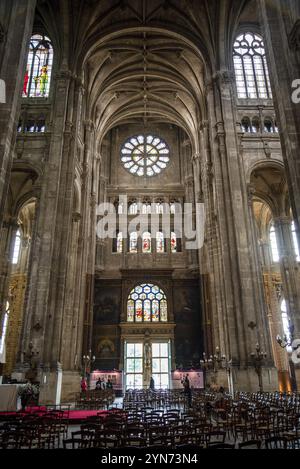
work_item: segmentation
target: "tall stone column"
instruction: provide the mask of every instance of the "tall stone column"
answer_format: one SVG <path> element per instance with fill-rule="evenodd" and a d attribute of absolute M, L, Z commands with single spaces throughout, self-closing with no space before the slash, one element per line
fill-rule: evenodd
<path fill-rule="evenodd" d="M 300 279 L 298 263 L 297 263 L 291 228 L 292 220 L 289 216 L 282 216 L 274 219 L 278 247 L 279 251 L 280 265 L 284 296 L 286 300 L 288 314 L 294 329 L 294 337 L 299 340 L 300 337 L 300 292 L 299 285 Z M 300 388 L 300 370 L 297 366 L 296 373 L 297 387 Z"/>
<path fill-rule="evenodd" d="M 208 105 L 212 166 L 214 177 L 214 213 L 217 223 L 218 237 L 220 241 L 219 257 L 220 267 L 215 280 L 215 288 L 221 290 L 223 310 L 215 317 L 215 321 L 221 321 L 222 327 L 226 332 L 226 342 L 227 354 L 232 357 L 234 368 L 233 375 L 236 387 L 240 389 L 258 389 L 258 380 L 251 362 L 251 353 L 255 351 L 257 341 L 268 356 L 264 373 L 265 378 L 271 376 L 271 380 L 265 380 L 268 389 L 276 389 L 278 383 L 276 370 L 274 364 L 267 318 L 263 296 L 261 269 L 257 260 L 253 237 L 253 227 L 249 208 L 241 144 L 237 130 L 236 122 L 233 87 L 233 80 L 230 73 L 225 71 L 216 74 L 213 84 L 213 100 L 210 92 Z M 223 344 L 214 344 L 219 345 L 222 350 Z M 248 326 L 254 324 L 254 329 Z"/>
<path fill-rule="evenodd" d="M 32 32 L 35 10 L 36 0 L 2 0 L 0 4 L 0 74 L 1 86 L 5 83 L 6 93 L 6 103 L 0 103 L 0 228 L 2 227 L 5 207 L 9 184 L 17 129 L 17 123 L 20 109 L 23 83 L 29 43 Z M 0 287 L 0 323 L 1 321 L 1 310 L 4 311 L 8 290 Z M 5 259 L 5 246 L 1 245 L 0 257 L 2 261 Z M 3 269 L 1 266 L 1 276 L 3 276 Z"/>
<path fill-rule="evenodd" d="M 21 345 L 21 351 L 27 351 L 31 343 L 37 354 L 37 371 L 41 386 L 40 398 L 42 403 L 53 403 L 60 399 L 62 383 L 68 379 L 63 373 L 69 365 L 72 371 L 79 367 L 78 358 L 76 363 L 76 350 L 72 349 L 73 357 L 65 353 L 65 346 L 69 339 L 70 334 L 74 336 L 75 331 L 82 334 L 83 320 L 82 313 L 78 320 L 78 310 L 73 313 L 69 308 L 72 292 L 69 283 L 74 274 L 70 270 L 70 257 L 75 249 L 72 243 L 73 228 L 73 216 L 75 169 L 78 162 L 77 134 L 81 115 L 81 95 L 78 91 L 78 84 L 69 71 L 64 69 L 56 75 L 53 106 L 53 128 L 50 141 L 49 156 L 45 166 L 45 175 L 36 222 L 36 231 L 29 275 L 28 290 Z M 77 279 L 76 293 L 80 292 L 80 305 L 78 309 L 82 311 L 84 304 L 86 273 L 86 264 L 80 258 L 79 269 L 80 275 Z M 81 353 L 81 342 L 75 334 L 76 339 L 75 344 Z M 82 234 L 85 251 L 87 250 L 86 236 Z M 78 372 L 78 389 L 80 381 Z M 18 370 L 22 370 L 21 364 Z"/>
<path fill-rule="evenodd" d="M 0 105 L 0 227 L 2 224 L 3 218 L 3 214 L 10 177 L 10 173 L 16 136 L 17 122 L 19 114 L 28 48 L 29 42 L 32 32 L 35 10 L 36 0 L 2 0 L 0 6 L 0 28 L 2 32 L 0 36 L 0 79 L 3 80 L 6 86 L 6 103 Z"/>
<path fill-rule="evenodd" d="M 300 161 L 299 157 L 300 137 L 300 103 L 292 98 L 295 89 L 292 85 L 294 81 L 300 78 L 300 36 L 299 3 L 292 0 L 271 0 L 258 0 L 261 22 L 264 36 L 273 92 L 274 103 L 278 120 L 282 147 L 289 185 L 290 197 L 298 231 L 299 246 L 300 244 Z"/>

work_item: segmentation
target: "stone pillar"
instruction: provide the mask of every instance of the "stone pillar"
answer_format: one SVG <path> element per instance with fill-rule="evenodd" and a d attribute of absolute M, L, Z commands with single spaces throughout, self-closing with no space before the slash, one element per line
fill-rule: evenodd
<path fill-rule="evenodd" d="M 255 351 L 257 341 L 268 356 L 267 365 L 269 379 L 267 385 L 267 390 L 276 389 L 278 385 L 277 374 L 274 365 L 267 319 L 267 314 L 263 297 L 262 280 L 261 271 L 255 249 L 253 234 L 253 226 L 249 209 L 245 176 L 245 170 L 243 166 L 242 149 L 236 123 L 233 87 L 233 79 L 230 73 L 226 71 L 217 73 L 207 96 L 208 104 L 212 170 L 214 175 L 213 208 L 216 221 L 220 245 L 218 255 L 219 265 L 216 271 L 215 288 L 220 290 L 219 297 L 218 311 L 214 312 L 214 320 L 223 326 L 219 329 L 225 331 L 223 338 L 225 343 L 214 343 L 214 346 L 219 346 L 221 351 L 232 358 L 234 367 L 233 374 L 235 389 L 258 389 L 258 380 L 251 362 L 251 353 Z M 251 329 L 249 324 L 255 324 L 255 328 Z"/>
<path fill-rule="evenodd" d="M 0 79 L 4 81 L 6 86 L 6 103 L 0 105 L 0 226 L 2 225 L 5 205 L 8 188 L 17 128 L 22 92 L 29 42 L 32 32 L 35 10 L 36 0 L 2 0 L 0 7 L 0 28 L 3 32 L 0 37 Z"/>
<path fill-rule="evenodd" d="M 299 285 L 300 277 L 298 264 L 296 260 L 296 256 L 291 229 L 292 219 L 288 216 L 282 216 L 274 219 L 277 241 L 279 252 L 281 276 L 282 280 L 284 296 L 286 300 L 288 315 L 294 328 L 294 337 L 299 340 L 300 334 L 300 295 Z M 297 388 L 300 389 L 300 368 L 296 366 L 295 371 Z M 283 333 L 279 334 L 283 337 Z M 294 366 L 292 362 L 290 366 Z"/>
<path fill-rule="evenodd" d="M 300 78 L 300 36 L 299 3 L 292 0 L 280 1 L 282 0 L 258 0 L 262 28 L 264 35 L 273 92 L 274 104 L 279 124 L 279 129 L 283 154 L 289 184 L 290 197 L 298 231 L 299 246 L 300 244 L 300 161 L 299 157 L 300 137 L 300 104 L 291 98 L 295 89 L 291 86 L 295 80 Z"/>
<path fill-rule="evenodd" d="M 283 285 L 284 295 L 287 302 L 288 313 L 295 328 L 295 335 L 300 337 L 300 306 L 299 273 L 298 264 L 296 260 L 296 256 L 293 241 L 291 227 L 292 221 L 290 217 L 284 216 L 280 217 L 276 217 L 274 220 L 277 242 L 279 251 L 280 265 Z"/>
<path fill-rule="evenodd" d="M 76 167 L 82 163 L 78 157 L 79 145 L 77 138 L 81 116 L 82 87 L 68 70 L 62 69 L 56 76 L 53 99 L 53 127 L 50 140 L 49 157 L 46 163 L 43 188 L 41 194 L 36 222 L 36 231 L 30 268 L 26 309 L 21 344 L 21 351 L 27 351 L 31 342 L 38 355 L 37 366 L 41 386 L 40 403 L 54 403 L 61 392 L 60 388 L 68 387 L 71 381 L 73 391 L 79 391 L 80 378 L 79 374 L 82 340 L 87 274 L 87 258 L 89 225 L 87 221 L 90 215 L 89 197 L 91 193 L 89 181 L 84 187 L 82 209 L 83 223 L 74 231 L 74 222 L 73 211 L 75 192 Z M 77 237 L 78 255 L 76 267 L 70 263 L 70 258 L 76 249 L 74 237 Z M 84 163 L 84 168 L 92 168 L 89 161 Z M 72 336 L 72 344 L 66 352 L 66 343 L 70 343 Z M 91 171 L 88 169 L 87 180 L 91 179 Z M 85 148 L 91 150 L 88 140 Z M 73 373 L 77 376 L 68 376 L 68 373 Z M 25 367 L 20 363 L 19 370 Z M 74 278 L 74 268 L 76 273 Z"/>

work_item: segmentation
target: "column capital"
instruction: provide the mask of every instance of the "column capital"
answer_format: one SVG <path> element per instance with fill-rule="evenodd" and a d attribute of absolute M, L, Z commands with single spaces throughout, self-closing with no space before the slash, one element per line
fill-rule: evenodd
<path fill-rule="evenodd" d="M 225 70 L 220 70 L 215 73 L 213 77 L 213 81 L 219 86 L 232 85 L 234 82 L 234 75 L 232 71 L 231 70 L 223 69 Z"/>
<path fill-rule="evenodd" d="M 290 226 L 293 221 L 292 217 L 288 215 L 280 215 L 282 216 L 278 216 L 274 217 L 274 223 L 277 225 L 288 225 Z"/>
<path fill-rule="evenodd" d="M 200 122 L 199 127 L 199 131 L 202 132 L 207 129 L 208 129 L 209 125 L 209 121 L 208 120 L 204 120 Z"/>
<path fill-rule="evenodd" d="M 82 216 L 79 212 L 74 212 L 72 215 L 72 221 L 75 223 L 79 222 L 81 220 Z"/>
<path fill-rule="evenodd" d="M 255 195 L 256 191 L 256 189 L 254 185 L 250 183 L 250 184 L 247 185 L 247 190 L 248 200 L 249 204 L 253 203 L 253 199 Z"/>
<path fill-rule="evenodd" d="M 192 163 L 196 163 L 200 162 L 201 156 L 199 152 L 197 152 L 193 154 L 191 158 L 192 162 Z"/>
<path fill-rule="evenodd" d="M 90 132 L 93 132 L 95 129 L 94 122 L 91 120 L 86 120 L 85 122 L 84 120 L 84 125 L 86 130 Z"/>

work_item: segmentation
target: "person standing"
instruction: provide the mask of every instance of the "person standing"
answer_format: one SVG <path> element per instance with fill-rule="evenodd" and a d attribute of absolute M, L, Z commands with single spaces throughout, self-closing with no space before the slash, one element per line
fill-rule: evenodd
<path fill-rule="evenodd" d="M 87 381 L 85 377 L 83 377 L 81 381 L 81 392 L 84 394 L 86 394 L 87 390 Z"/>
<path fill-rule="evenodd" d="M 189 408 L 193 407 L 192 406 L 192 394 L 190 384 L 189 377 L 187 374 L 186 376 L 183 383 L 184 389 L 184 393 L 187 399 Z"/>
<path fill-rule="evenodd" d="M 106 385 L 107 390 L 108 389 L 113 389 L 113 384 L 111 380 L 109 378 Z"/>
<path fill-rule="evenodd" d="M 156 390 L 155 389 L 155 382 L 153 377 L 151 377 L 150 382 L 149 390 L 150 389 L 152 391 Z"/>

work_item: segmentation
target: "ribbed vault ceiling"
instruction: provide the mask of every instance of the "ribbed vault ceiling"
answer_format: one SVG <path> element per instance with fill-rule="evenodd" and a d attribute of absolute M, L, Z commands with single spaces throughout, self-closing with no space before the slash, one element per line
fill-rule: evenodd
<path fill-rule="evenodd" d="M 205 118 L 204 77 L 208 78 L 218 71 L 228 67 L 231 46 L 240 16 L 251 0 L 52 0 L 38 0 L 38 12 L 36 26 L 43 25 L 53 41 L 55 49 L 60 55 L 60 63 L 84 79 L 87 92 L 89 118 L 95 122 L 101 139 L 111 128 L 119 124 L 135 121 L 149 121 L 174 123 L 183 128 L 191 138 L 195 151 L 197 151 L 197 132 L 201 121 Z"/>
<path fill-rule="evenodd" d="M 147 123 L 154 121 L 174 123 L 185 129 L 191 138 L 197 134 L 197 130 L 205 112 L 205 106 L 203 76 L 203 63 L 200 56 L 180 41 L 167 34 L 153 32 L 138 31 L 130 33 L 125 32 L 108 41 L 95 50 L 88 59 L 86 64 L 90 117 L 96 124 L 100 135 L 104 135 L 107 131 L 116 125 L 135 121 Z"/>

